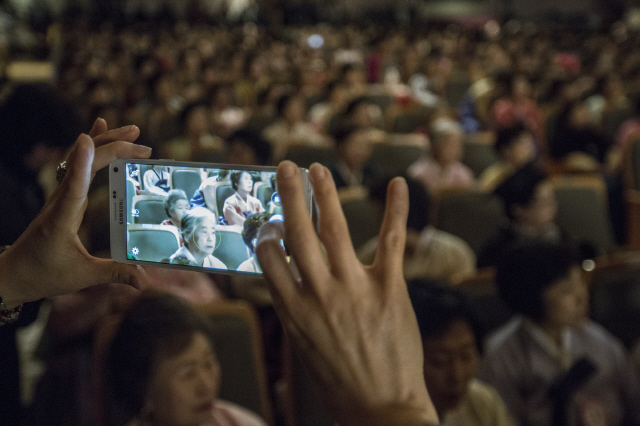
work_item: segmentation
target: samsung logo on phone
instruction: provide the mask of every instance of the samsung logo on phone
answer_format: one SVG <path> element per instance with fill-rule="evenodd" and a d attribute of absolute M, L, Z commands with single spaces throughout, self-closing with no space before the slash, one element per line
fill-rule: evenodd
<path fill-rule="evenodd" d="M 124 224 L 124 200 L 122 199 L 120 199 L 119 204 L 119 224 L 122 225 Z"/>

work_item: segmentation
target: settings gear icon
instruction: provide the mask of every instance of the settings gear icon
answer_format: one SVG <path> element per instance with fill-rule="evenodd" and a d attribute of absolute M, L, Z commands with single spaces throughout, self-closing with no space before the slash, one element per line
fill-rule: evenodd
<path fill-rule="evenodd" d="M 136 247 L 135 246 L 132 250 L 132 254 L 134 255 L 138 255 L 139 253 L 139 249 Z"/>

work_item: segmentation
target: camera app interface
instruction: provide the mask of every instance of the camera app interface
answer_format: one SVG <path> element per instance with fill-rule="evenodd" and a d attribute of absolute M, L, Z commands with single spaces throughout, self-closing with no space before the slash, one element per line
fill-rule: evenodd
<path fill-rule="evenodd" d="M 255 248 L 258 230 L 266 221 L 282 221 L 282 210 L 275 182 L 275 172 L 242 170 L 177 167 L 128 163 L 126 172 L 127 220 L 127 257 L 132 260 L 195 266 L 252 273 L 262 273 L 255 255 Z"/>

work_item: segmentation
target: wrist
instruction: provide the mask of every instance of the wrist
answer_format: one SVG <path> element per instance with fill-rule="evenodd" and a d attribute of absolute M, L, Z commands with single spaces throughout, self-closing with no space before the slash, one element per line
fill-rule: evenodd
<path fill-rule="evenodd" d="M 12 249 L 8 246 L 0 246 L 0 296 L 4 305 L 2 309 L 13 309 L 28 301 L 23 296 L 19 290 L 22 286 L 20 282 L 20 275 L 15 272 L 15 263 L 12 258 Z"/>
<path fill-rule="evenodd" d="M 359 413 L 351 410 L 338 422 L 342 426 L 353 426 L 365 424 L 369 426 L 435 426 L 439 424 L 438 414 L 429 400 L 428 404 L 421 406 L 411 406 L 397 405 L 368 410 L 364 410 Z"/>

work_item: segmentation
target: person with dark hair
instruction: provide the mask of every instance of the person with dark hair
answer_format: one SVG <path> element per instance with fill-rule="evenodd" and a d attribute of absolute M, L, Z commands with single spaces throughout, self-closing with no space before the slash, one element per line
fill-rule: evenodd
<path fill-rule="evenodd" d="M 243 225 L 247 217 L 257 213 L 263 212 L 264 208 L 259 200 L 250 194 L 253 188 L 254 183 L 252 175 L 247 171 L 236 171 L 231 173 L 230 177 L 231 185 L 236 192 L 225 200 L 223 208 L 223 214 L 225 219 L 229 225 Z"/>
<path fill-rule="evenodd" d="M 108 408 L 110 424 L 136 426 L 230 425 L 235 426 L 264 426 L 264 421 L 249 411 L 229 402 L 218 399 L 221 371 L 214 349 L 215 345 L 210 323 L 194 311 L 186 302 L 172 295 L 147 293 L 141 296 L 125 314 L 107 350 L 104 375 L 108 391 Z"/>
<path fill-rule="evenodd" d="M 589 321 L 589 302 L 587 286 L 583 279 L 576 251 L 566 245 L 542 241 L 530 241 L 515 245 L 503 253 L 496 266 L 496 282 L 499 296 L 516 315 L 487 341 L 486 350 L 479 372 L 479 377 L 491 384 L 498 390 L 516 421 L 523 425 L 540 425 L 567 426 L 591 424 L 596 417 L 599 424 L 618 425 L 640 424 L 640 379 L 621 342 L 598 324 Z"/>
<path fill-rule="evenodd" d="M 577 158 L 584 158 L 586 154 L 589 161 L 585 165 L 591 169 L 598 170 L 599 166 L 605 163 L 610 144 L 601 132 L 596 128 L 596 124 L 592 118 L 589 104 L 586 99 L 579 99 L 567 104 L 557 119 L 556 126 L 548 137 L 548 149 L 550 158 L 561 160 L 569 160 Z M 583 155 L 576 157 L 578 153 Z"/>
<path fill-rule="evenodd" d="M 323 102 L 318 103 L 311 108 L 308 114 L 308 118 L 310 122 L 318 132 L 326 131 L 332 117 L 341 112 L 345 106 L 348 99 L 349 92 L 347 85 L 340 81 L 336 80 L 327 84 L 324 90 L 325 94 L 325 98 Z"/>
<path fill-rule="evenodd" d="M 475 378 L 482 350 L 483 329 L 474 311 L 462 293 L 445 284 L 423 279 L 418 279 L 407 282 L 411 302 L 415 312 L 421 336 L 424 354 L 424 375 L 426 384 L 439 417 L 443 423 L 449 426 L 509 426 L 514 425 L 500 396 L 493 388 Z"/>
<path fill-rule="evenodd" d="M 407 222 L 407 237 L 404 251 L 403 270 L 406 279 L 425 277 L 443 279 L 451 283 L 457 283 L 475 273 L 475 256 L 472 250 L 465 241 L 458 237 L 437 229 L 431 225 L 431 198 L 420 182 L 410 179 L 406 179 L 409 190 L 409 212 Z M 377 237 L 363 244 L 358 251 L 358 257 L 365 265 L 374 261 L 379 242 Z M 386 190 L 389 180 L 385 180 L 373 186 L 370 192 L 370 198 L 382 208 L 386 202 Z"/>
<path fill-rule="evenodd" d="M 276 103 L 277 119 L 275 122 L 264 129 L 262 134 L 271 144 L 273 152 L 273 159 L 278 162 L 283 158 L 289 146 L 294 145 L 323 145 L 327 143 L 324 137 L 314 130 L 312 126 L 306 122 L 306 110 L 303 98 L 299 96 L 291 94 L 285 94 L 280 97 Z"/>
<path fill-rule="evenodd" d="M 478 267 L 481 268 L 495 265 L 497 259 L 505 248 L 518 241 L 529 239 L 537 239 L 556 242 L 565 241 L 569 239 L 554 222 L 557 212 L 557 203 L 553 187 L 546 175 L 534 163 L 530 163 L 511 176 L 497 187 L 494 192 L 502 199 L 506 216 L 509 218 L 509 224 L 498 231 L 479 252 L 478 259 Z"/>
<path fill-rule="evenodd" d="M 189 200 L 185 192 L 180 189 L 172 189 L 167 195 L 163 203 L 165 212 L 169 218 L 163 221 L 160 225 L 172 225 L 180 229 L 182 217 L 190 208 Z"/>
<path fill-rule="evenodd" d="M 340 128 L 335 130 L 333 134 L 335 142 L 336 161 L 329 167 L 333 176 L 336 187 L 340 188 L 352 186 L 370 186 L 380 178 L 381 173 L 369 162 L 372 150 L 371 129 L 366 127 L 362 127 L 349 123 L 344 123 Z"/>
<path fill-rule="evenodd" d="M 492 191 L 504 181 L 535 158 L 535 146 L 532 133 L 526 127 L 522 122 L 518 122 L 511 126 L 501 129 L 497 131 L 494 148 L 498 156 L 498 161 L 491 165 L 478 177 L 479 188 L 486 191 Z"/>
<path fill-rule="evenodd" d="M 185 213 L 181 221 L 181 234 L 183 245 L 169 258 L 169 262 L 173 264 L 198 266 L 206 268 L 227 269 L 226 265 L 212 254 L 216 247 L 216 232 L 215 225 L 216 221 L 214 215 L 208 209 L 200 207 L 196 207 Z"/>
<path fill-rule="evenodd" d="M 161 148 L 161 152 L 162 158 L 169 158 L 178 161 L 194 161 L 200 151 L 220 151 L 223 147 L 223 141 L 218 137 L 211 134 L 211 126 L 209 116 L 209 108 L 207 104 L 203 102 L 195 102 L 186 106 L 180 113 L 180 120 L 183 131 L 182 135 L 164 144 Z"/>
<path fill-rule="evenodd" d="M 259 133 L 249 128 L 241 128 L 231 133 L 226 139 L 226 160 L 229 164 L 250 165 L 256 165 L 265 166 L 270 164 L 271 160 L 271 146 Z"/>
<path fill-rule="evenodd" d="M 262 273 L 262 269 L 259 264 L 255 253 L 259 228 L 271 218 L 272 214 L 265 212 L 260 213 L 248 217 L 245 221 L 243 225 L 242 237 L 245 244 L 250 251 L 251 257 L 238 266 L 237 271 L 257 273 Z"/>

